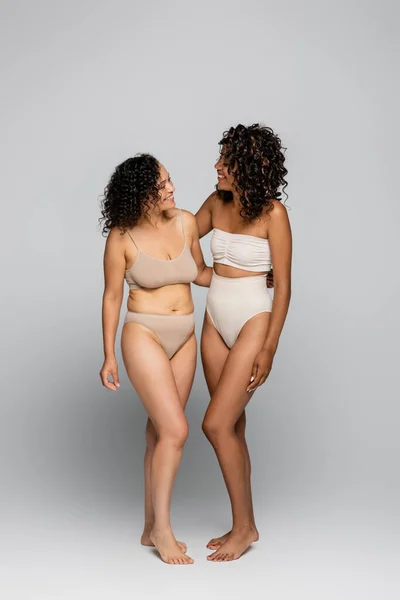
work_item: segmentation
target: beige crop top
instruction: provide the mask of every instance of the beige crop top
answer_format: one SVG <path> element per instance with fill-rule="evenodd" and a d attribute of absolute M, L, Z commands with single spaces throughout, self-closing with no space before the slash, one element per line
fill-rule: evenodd
<path fill-rule="evenodd" d="M 211 249 L 214 263 L 217 263 L 238 268 L 242 270 L 257 272 L 268 272 L 272 269 L 270 247 L 267 239 L 262 238 L 252 235 L 231 233 L 215 228 L 214 229 L 211 241 Z"/>
<path fill-rule="evenodd" d="M 180 211 L 184 243 L 183 250 L 179 256 L 170 260 L 158 259 L 141 252 L 128 230 L 127 232 L 138 252 L 135 262 L 130 268 L 125 271 L 125 277 L 130 289 L 142 289 L 140 288 L 152 289 L 159 288 L 163 286 L 184 283 L 191 283 L 196 279 L 198 272 L 197 266 L 191 252 L 186 240 L 182 211 Z"/>

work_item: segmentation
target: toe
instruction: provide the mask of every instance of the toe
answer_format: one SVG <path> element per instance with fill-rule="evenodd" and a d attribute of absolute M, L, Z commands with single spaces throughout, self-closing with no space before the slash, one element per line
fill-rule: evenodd
<path fill-rule="evenodd" d="M 212 554 L 211 554 L 207 556 L 207 560 L 212 561 L 215 554 L 216 553 Z"/>
<path fill-rule="evenodd" d="M 185 552 L 186 554 L 187 549 L 187 545 L 185 543 L 181 542 L 177 542 L 177 544 L 184 554 Z"/>
<path fill-rule="evenodd" d="M 217 552 L 216 552 L 213 558 L 213 561 L 218 562 L 220 559 L 221 554 Z"/>

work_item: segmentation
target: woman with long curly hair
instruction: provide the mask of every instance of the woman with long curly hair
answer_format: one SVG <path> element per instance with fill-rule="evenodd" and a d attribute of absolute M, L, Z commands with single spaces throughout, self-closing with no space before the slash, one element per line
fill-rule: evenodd
<path fill-rule="evenodd" d="M 103 234 L 108 234 L 105 248 L 104 263 L 105 284 L 102 313 L 104 350 L 105 358 L 100 374 L 103 385 L 114 392 L 120 387 L 115 352 L 115 341 L 123 295 L 124 279 L 129 286 L 128 308 L 121 336 L 122 355 L 128 376 L 147 412 L 145 467 L 145 523 L 141 544 L 156 547 L 163 561 L 172 564 L 190 564 L 194 562 L 186 553 L 186 545 L 176 541 L 170 523 L 170 504 L 173 486 L 189 428 L 184 412 L 194 378 L 197 346 L 194 331 L 194 310 L 190 287 L 190 282 L 208 287 L 211 277 L 211 269 L 205 265 L 199 243 L 196 221 L 191 213 L 175 208 L 174 186 L 165 167 L 149 154 L 142 154 L 126 160 L 115 169 L 106 188 L 102 205 Z"/>
<path fill-rule="evenodd" d="M 250 475 L 251 467 L 245 436 L 246 415 L 245 408 L 257 388 L 263 384 L 269 375 L 289 306 L 291 269 L 291 233 L 287 212 L 281 201 L 281 192 L 286 186 L 285 159 L 280 139 L 270 128 L 256 124 L 248 127 L 240 125 L 227 130 L 220 141 L 220 156 L 215 166 L 218 177 L 217 189 L 204 203 L 196 215 L 200 237 L 213 230 L 211 244 L 214 266 L 208 297 L 201 341 L 202 362 L 211 399 L 203 421 L 203 431 L 214 448 L 227 487 L 232 509 L 232 529 L 226 534 L 209 542 L 207 547 L 215 551 L 207 557 L 213 561 L 228 561 L 238 559 L 259 536 L 254 519 Z M 274 298 L 272 302 L 267 290 L 266 277 L 274 264 Z"/>

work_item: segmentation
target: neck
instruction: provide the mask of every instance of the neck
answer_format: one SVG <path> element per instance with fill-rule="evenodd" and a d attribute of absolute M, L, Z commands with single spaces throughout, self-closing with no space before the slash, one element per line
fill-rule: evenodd
<path fill-rule="evenodd" d="M 160 227 L 165 220 L 165 215 L 164 211 L 159 211 L 161 212 L 152 212 L 147 215 L 143 215 L 142 219 L 142 223 L 150 225 L 152 227 L 156 228 Z"/>
<path fill-rule="evenodd" d="M 240 196 L 237 190 L 233 189 L 235 190 L 232 190 L 233 197 L 233 201 L 236 208 L 241 208 L 242 204 L 241 206 Z"/>

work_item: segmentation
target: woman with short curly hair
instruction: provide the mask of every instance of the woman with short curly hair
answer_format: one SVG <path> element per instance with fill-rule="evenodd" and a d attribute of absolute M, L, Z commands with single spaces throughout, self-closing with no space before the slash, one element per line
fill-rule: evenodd
<path fill-rule="evenodd" d="M 287 212 L 281 201 L 281 192 L 286 186 L 285 159 L 280 139 L 270 128 L 256 124 L 248 127 L 239 125 L 226 131 L 219 143 L 221 147 L 220 155 L 215 166 L 218 177 L 217 189 L 205 202 L 196 215 L 200 237 L 213 230 L 211 244 L 214 266 L 208 297 L 201 342 L 202 362 L 211 399 L 203 423 L 204 432 L 216 452 L 231 501 L 233 522 L 231 531 L 219 538 L 212 539 L 206 546 L 215 551 L 207 558 L 214 561 L 228 561 L 238 559 L 259 536 L 254 519 L 250 478 L 250 459 L 245 437 L 245 408 L 257 388 L 264 383 L 269 374 L 287 313 L 290 299 L 291 253 L 291 235 Z M 267 291 L 266 277 L 274 264 L 274 297 L 273 303 Z"/>
<path fill-rule="evenodd" d="M 155 545 L 163 561 L 172 564 L 188 564 L 194 562 L 186 553 L 186 545 L 175 540 L 170 523 L 170 503 L 173 486 L 188 431 L 188 427 L 184 411 L 194 378 L 197 346 L 194 331 L 194 310 L 190 287 L 190 282 L 208 287 L 211 277 L 211 269 L 205 265 L 200 247 L 196 222 L 193 214 L 175 208 L 173 183 L 165 167 L 149 154 L 142 154 L 126 160 L 115 169 L 106 188 L 102 205 L 103 234 L 108 234 L 104 257 L 105 284 L 102 314 L 105 359 L 100 374 L 103 385 L 114 392 L 119 388 L 118 368 L 115 356 L 115 341 L 123 294 L 124 279 L 129 286 L 128 308 L 121 336 L 122 355 L 128 376 L 147 412 L 145 467 L 145 524 L 141 542 L 148 546 Z"/>

